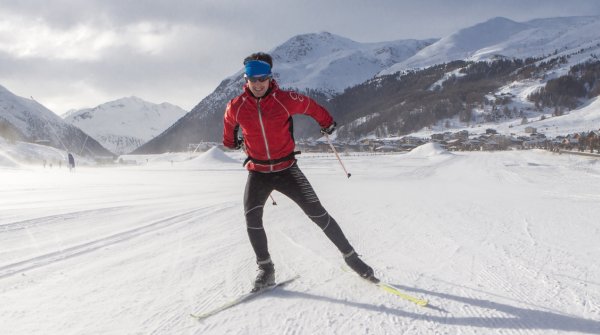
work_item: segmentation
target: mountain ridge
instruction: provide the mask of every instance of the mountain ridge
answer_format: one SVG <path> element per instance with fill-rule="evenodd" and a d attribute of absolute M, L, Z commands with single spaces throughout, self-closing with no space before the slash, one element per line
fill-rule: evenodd
<path fill-rule="evenodd" d="M 158 104 L 151 103 L 135 96 L 131 96 L 107 102 L 92 108 L 88 108 L 70 112 L 65 118 L 65 121 L 85 131 L 110 150 L 117 154 L 123 154 L 131 152 L 154 137 L 161 133 L 187 112 L 179 107 L 165 102 Z"/>
<path fill-rule="evenodd" d="M 541 18 L 522 22 L 518 22 L 502 17 L 496 17 L 469 27 L 461 29 L 443 38 L 421 50 L 413 56 L 380 72 L 379 75 L 385 75 L 414 68 L 422 68 L 455 60 L 469 60 L 476 61 L 494 58 L 499 56 L 519 58 L 536 57 L 542 56 L 579 47 L 589 42 L 600 43 L 600 36 L 596 33 L 600 27 L 600 16 L 581 16 L 576 17 Z"/>
<path fill-rule="evenodd" d="M 320 96 L 322 101 L 341 93 L 347 88 L 371 78 L 387 66 L 413 54 L 419 49 L 433 42 L 436 39 L 420 40 L 398 40 L 389 42 L 363 43 L 326 32 L 296 35 L 268 52 L 274 57 L 273 73 L 281 88 L 291 88 L 306 93 L 311 93 Z M 137 149 L 132 153 L 147 153 L 186 150 L 189 144 L 205 141 L 219 141 L 222 129 L 222 116 L 228 101 L 241 93 L 244 82 L 241 68 L 236 73 L 224 79 L 213 92 L 199 102 L 192 110 L 163 133 Z M 311 122 L 301 119 L 294 128 L 303 133 L 307 133 Z M 290 55 L 295 58 L 287 60 Z M 324 52 L 329 49 L 332 53 Z"/>
<path fill-rule="evenodd" d="M 35 143 L 44 143 L 55 148 L 87 156 L 112 156 L 112 153 L 80 129 L 65 122 L 57 115 L 33 99 L 29 99 L 17 96 L 4 87 L 0 85 L 0 109 L 2 112 L 0 115 L 0 123 L 3 136 L 10 140 L 20 140 Z"/>

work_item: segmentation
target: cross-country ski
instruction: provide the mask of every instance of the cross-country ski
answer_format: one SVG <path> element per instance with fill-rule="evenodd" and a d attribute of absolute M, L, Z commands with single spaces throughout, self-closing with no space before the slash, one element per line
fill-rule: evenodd
<path fill-rule="evenodd" d="M 253 290 L 238 297 L 224 304 L 213 309 L 195 314 L 193 312 L 190 316 L 198 320 L 202 320 L 207 318 L 218 313 L 242 303 L 250 300 L 260 295 L 275 289 L 282 287 L 299 278 L 299 276 L 295 276 L 295 277 L 282 281 L 270 286 L 255 291 Z"/>

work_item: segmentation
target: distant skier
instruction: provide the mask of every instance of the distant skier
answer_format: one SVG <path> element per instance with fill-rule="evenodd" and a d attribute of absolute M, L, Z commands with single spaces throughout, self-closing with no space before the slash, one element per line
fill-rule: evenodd
<path fill-rule="evenodd" d="M 292 115 L 301 114 L 310 116 L 320 124 L 322 133 L 330 134 L 334 132 L 336 125 L 328 111 L 308 97 L 292 91 L 282 91 L 272 77 L 272 57 L 268 54 L 259 52 L 248 56 L 244 61 L 246 83 L 243 88 L 243 93 L 228 103 L 224 117 L 223 145 L 230 148 L 240 148 L 243 142 L 248 157 L 247 166 L 249 172 L 245 188 L 244 201 L 244 208 L 248 235 L 256 257 L 259 269 L 255 282 L 255 290 L 274 284 L 274 265 L 269 254 L 266 234 L 263 225 L 263 207 L 272 191 L 277 190 L 296 202 L 310 219 L 318 225 L 343 255 L 346 263 L 361 276 L 368 279 L 374 277 L 373 269 L 362 261 L 344 235 L 339 225 L 322 206 L 312 187 L 298 166 L 295 158 L 292 119 Z M 243 134 L 243 141 L 236 138 L 240 126 Z"/>
<path fill-rule="evenodd" d="M 69 171 L 72 172 L 75 167 L 75 161 L 73 155 L 70 153 L 68 153 L 68 161 Z"/>

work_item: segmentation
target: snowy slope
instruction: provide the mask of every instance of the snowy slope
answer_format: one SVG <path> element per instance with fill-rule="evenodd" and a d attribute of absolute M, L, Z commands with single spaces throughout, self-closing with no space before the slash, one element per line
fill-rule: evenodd
<path fill-rule="evenodd" d="M 20 166 L 21 165 L 10 156 L 2 151 L 0 151 L 0 168 L 16 168 Z"/>
<path fill-rule="evenodd" d="M 571 111 L 567 114 L 553 117 L 548 115 L 542 121 L 541 117 L 533 118 L 526 124 L 522 125 L 517 121 L 506 122 L 502 124 L 493 126 L 504 134 L 512 133 L 525 134 L 525 127 L 533 127 L 537 128 L 539 132 L 547 136 L 552 137 L 583 132 L 587 132 L 600 129 L 600 98 L 593 98 L 588 103 L 581 107 Z"/>
<path fill-rule="evenodd" d="M 38 142 L 46 144 L 60 150 L 69 151 L 79 154 L 97 156 L 107 156 L 112 154 L 94 140 L 87 137 L 89 136 L 79 129 L 65 122 L 57 115 L 33 99 L 29 99 L 17 96 L 2 86 L 0 86 L 0 125 L 10 128 L 12 140 L 18 140 L 30 142 Z M 0 134 L 0 136 L 6 136 L 6 134 Z"/>
<path fill-rule="evenodd" d="M 282 86 L 291 87 L 302 90 L 308 88 L 333 93 L 341 93 L 344 89 L 361 83 L 371 78 L 377 73 L 383 69 L 412 56 L 421 49 L 434 42 L 434 39 L 426 40 L 404 40 L 374 43 L 361 43 L 329 33 L 325 32 L 317 34 L 297 35 L 270 52 L 274 58 L 274 71 L 276 72 Z M 240 76 L 241 72 L 234 76 Z"/>
<path fill-rule="evenodd" d="M 93 108 L 71 111 L 65 117 L 65 121 L 85 131 L 111 151 L 120 154 L 131 152 L 144 143 L 161 133 L 184 115 L 186 111 L 174 105 L 168 103 L 154 104 L 135 97 L 128 97 L 105 103 Z"/>
<path fill-rule="evenodd" d="M 529 126 L 540 128 L 540 131 L 549 136 L 554 136 L 586 132 L 600 129 L 600 98 L 594 98 L 587 104 L 575 110 L 570 111 L 568 114 L 556 117 L 548 118 L 541 120 L 533 120 L 534 122 L 529 123 Z"/>
<path fill-rule="evenodd" d="M 354 41 L 347 38 L 326 32 L 298 35 L 269 51 L 274 59 L 273 74 L 282 87 L 300 90 L 312 89 L 331 94 L 343 93 L 344 89 L 361 83 L 371 78 L 379 72 L 414 55 L 420 50 L 434 43 L 437 39 L 417 40 L 402 40 L 373 43 L 363 43 Z M 229 82 L 229 86 L 220 88 L 224 91 L 232 89 L 239 93 L 242 84 L 243 69 L 224 80 Z"/>
<path fill-rule="evenodd" d="M 459 334 L 600 334 L 600 275 L 598 239 L 600 160 L 538 151 L 447 153 L 429 144 L 408 155 L 343 157 L 353 178 L 346 179 L 334 157 L 300 156 L 300 164 L 324 205 L 338 221 L 355 247 L 380 275 L 411 294 L 428 298 L 432 308 L 421 308 L 375 288 L 354 275 L 341 270 L 342 258 L 321 232 L 294 203 L 275 191 L 278 206 L 266 205 L 264 220 L 279 281 L 299 273 L 301 278 L 283 288 L 199 322 L 189 317 L 190 312 L 200 312 L 223 303 L 249 289 L 256 267 L 246 233 L 242 208 L 242 194 L 247 173 L 240 167 L 215 170 L 215 163 L 203 171 L 174 164 L 170 167 L 82 168 L 72 174 L 50 169 L 0 171 L 0 302 L 0 334 L 13 334 Z"/>
<path fill-rule="evenodd" d="M 597 97 L 590 100 L 582 106 L 570 111 L 564 115 L 560 116 L 552 116 L 551 111 L 540 112 L 530 111 L 527 112 L 528 123 L 522 124 L 522 118 L 511 119 L 500 122 L 485 122 L 474 125 L 468 125 L 460 122 L 455 118 L 449 121 L 451 127 L 446 127 L 448 120 L 442 120 L 434 126 L 411 133 L 411 136 L 426 138 L 430 138 L 432 134 L 449 131 L 456 132 L 466 130 L 471 134 L 483 134 L 489 128 L 497 130 L 501 134 L 513 134 L 517 136 L 530 136 L 526 131 L 527 126 L 537 128 L 537 132 L 545 135 L 550 138 L 583 132 L 587 132 L 600 129 L 600 98 Z M 526 100 L 526 96 L 540 85 L 534 82 L 522 83 L 524 82 L 516 82 L 500 89 L 498 93 L 506 93 L 514 96 L 514 102 L 508 105 L 511 109 L 513 106 L 524 109 L 529 107 L 533 108 L 533 103 Z"/>
<path fill-rule="evenodd" d="M 49 146 L 19 141 L 9 142 L 0 137 L 0 169 L 7 168 L 30 169 L 44 166 L 45 162 L 48 169 L 53 168 L 61 169 L 62 168 L 67 168 L 67 162 L 69 152 Z M 85 165 L 97 165 L 92 158 L 78 155 L 77 153 L 71 152 L 75 159 L 76 166 Z"/>
<path fill-rule="evenodd" d="M 15 95 L 3 86 L 0 86 L 0 107 L 2 111 L 1 117 L 13 125 L 24 135 L 28 137 L 35 137 L 39 136 L 40 129 L 46 124 L 57 126 L 63 124 L 62 119 L 54 113 L 32 99 L 23 98 Z"/>
<path fill-rule="evenodd" d="M 380 81 L 367 81 L 377 75 L 388 74 L 415 68 L 422 68 L 459 59 L 476 61 L 507 57 L 525 58 L 532 57 L 544 57 L 540 62 L 547 62 L 554 58 L 568 57 L 567 62 L 549 70 L 538 78 L 530 78 L 514 84 L 522 87 L 521 93 L 532 92 L 545 84 L 547 80 L 566 74 L 571 66 L 597 58 L 600 53 L 600 17 L 564 17 L 532 20 L 525 22 L 517 22 L 504 18 L 498 17 L 458 31 L 439 40 L 405 40 L 377 43 L 361 43 L 328 33 L 298 35 L 269 51 L 275 59 L 274 74 L 281 87 L 323 93 L 328 97 L 333 97 L 343 93 L 348 88 L 361 84 L 378 86 Z M 136 153 L 156 153 L 185 150 L 189 144 L 205 141 L 220 141 L 221 133 L 222 114 L 228 101 L 239 94 L 244 83 L 241 70 L 224 80 L 216 89 L 169 129 L 140 148 Z M 310 138 L 313 125 L 300 119 L 295 125 L 296 138 Z M 357 114 L 357 123 L 370 117 L 362 114 L 370 111 L 376 116 L 379 110 L 354 110 L 350 107 L 338 111 L 331 105 L 333 113 L 344 114 Z M 522 95 L 514 101 L 521 105 L 532 105 L 526 101 L 526 95 Z M 448 72 L 439 80 L 438 87 L 446 78 L 456 77 L 456 72 Z M 372 96 L 353 96 L 349 94 L 349 99 L 369 100 Z"/>
<path fill-rule="evenodd" d="M 361 43 L 326 32 L 315 34 L 297 35 L 268 52 L 274 57 L 273 73 L 280 86 L 284 88 L 300 90 L 312 90 L 330 96 L 341 93 L 348 87 L 359 84 L 372 77 L 382 70 L 413 55 L 422 48 L 434 42 L 436 40 L 404 40 L 376 43 Z M 187 150 L 187 145 L 204 141 L 221 141 L 223 112 L 229 100 L 240 94 L 244 84 L 243 75 L 242 55 L 240 59 L 240 70 L 222 81 L 214 91 L 200 102 L 188 113 L 167 130 L 138 149 L 135 154 L 158 153 Z M 295 131 L 300 132 L 308 128 L 298 121 L 295 125 Z"/>
<path fill-rule="evenodd" d="M 520 23 L 501 17 L 497 17 L 471 27 L 465 28 L 441 39 L 429 46 L 421 50 L 415 55 L 384 70 L 379 74 L 389 74 L 412 68 L 421 68 L 456 60 L 484 60 L 499 56 L 521 58 L 548 56 L 556 52 L 566 54 L 574 53 L 584 49 L 587 56 L 600 51 L 600 37 L 597 33 L 600 29 L 600 17 L 566 17 L 538 19 Z"/>

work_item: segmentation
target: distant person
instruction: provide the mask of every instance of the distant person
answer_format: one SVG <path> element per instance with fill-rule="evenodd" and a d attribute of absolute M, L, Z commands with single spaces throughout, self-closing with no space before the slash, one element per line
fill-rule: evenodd
<path fill-rule="evenodd" d="M 265 53 L 254 53 L 244 60 L 245 72 L 244 77 L 246 82 L 243 88 L 243 93 L 228 103 L 224 117 L 223 144 L 229 148 L 239 148 L 244 144 L 247 155 L 247 168 L 249 172 L 245 188 L 244 205 L 247 232 L 256 257 L 259 270 L 254 285 L 254 291 L 275 284 L 274 266 L 268 250 L 267 239 L 263 225 L 263 206 L 273 190 L 279 191 L 294 201 L 312 221 L 316 223 L 341 252 L 346 263 L 363 278 L 375 280 L 373 269 L 361 260 L 335 220 L 329 214 L 321 204 L 312 187 L 298 166 L 294 153 L 295 144 L 292 131 L 292 115 L 299 114 L 308 115 L 318 122 L 323 134 L 333 134 L 336 125 L 328 111 L 308 97 L 292 91 L 282 91 L 272 77 L 272 57 Z M 241 128 L 244 141 L 237 139 L 237 132 Z"/>
<path fill-rule="evenodd" d="M 75 161 L 74 156 L 70 153 L 68 153 L 68 161 L 69 171 L 72 172 L 74 170 L 75 166 Z"/>

